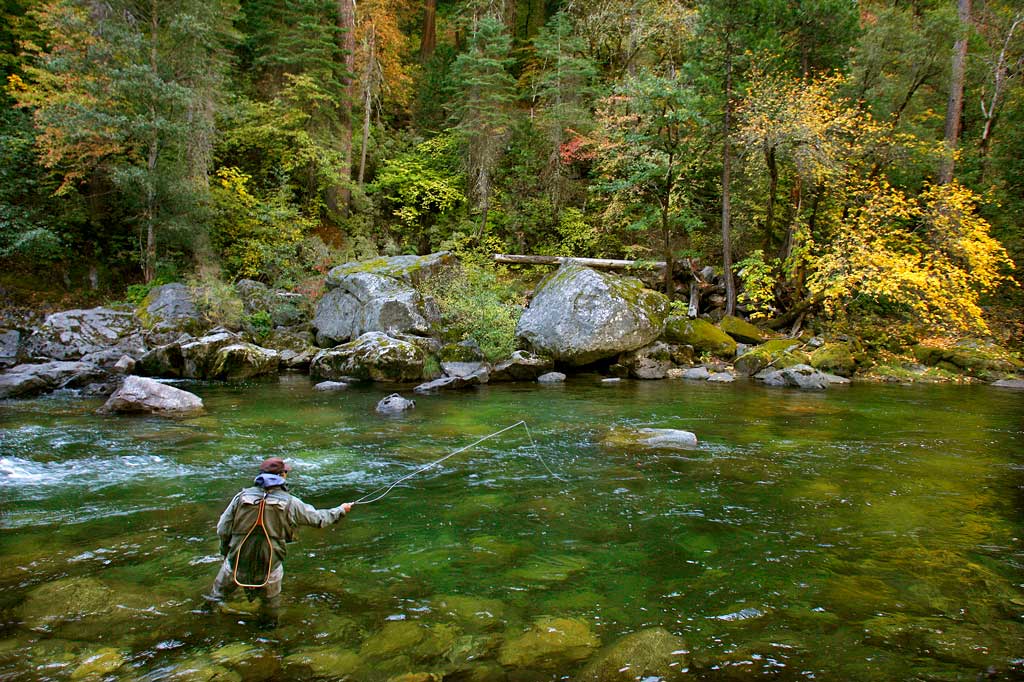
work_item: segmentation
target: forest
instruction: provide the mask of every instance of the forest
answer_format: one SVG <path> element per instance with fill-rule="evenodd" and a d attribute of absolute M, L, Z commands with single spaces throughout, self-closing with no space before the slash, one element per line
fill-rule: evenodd
<path fill-rule="evenodd" d="M 1013 271 L 1024 250 L 1024 7 L 1012 0 L 183 0 L 3 0 L 3 104 L 0 120 L 0 284 L 6 297 L 21 302 L 116 300 L 169 280 L 212 286 L 246 278 L 314 296 L 331 266 L 367 257 L 451 250 L 476 267 L 478 281 L 520 301 L 489 257 L 496 253 L 613 258 L 667 263 L 664 288 L 685 305 L 687 277 L 711 266 L 722 287 L 716 309 L 782 328 L 809 315 L 831 330 L 894 344 L 929 337 L 987 336 L 1017 348 L 1023 343 L 1020 288 Z"/>

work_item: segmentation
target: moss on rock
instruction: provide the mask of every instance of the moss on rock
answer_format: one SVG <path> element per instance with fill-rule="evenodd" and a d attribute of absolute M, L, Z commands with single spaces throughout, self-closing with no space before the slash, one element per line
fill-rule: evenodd
<path fill-rule="evenodd" d="M 736 342 L 733 338 L 717 327 L 703 319 L 690 319 L 684 316 L 671 316 L 666 320 L 664 338 L 671 343 L 691 345 L 696 353 L 708 352 L 723 359 L 732 359 L 736 353 Z"/>
<path fill-rule="evenodd" d="M 805 353 L 799 350 L 801 346 L 800 342 L 792 339 L 780 339 L 768 341 L 751 349 L 735 360 L 734 367 L 738 373 L 748 375 L 754 375 L 770 366 L 776 369 L 782 369 L 800 364 L 809 364 L 810 357 Z"/>
<path fill-rule="evenodd" d="M 738 342 L 750 344 L 760 344 L 765 340 L 766 336 L 764 331 L 752 324 L 740 318 L 733 316 L 725 315 L 719 323 L 720 329 Z"/>
<path fill-rule="evenodd" d="M 816 369 L 845 377 L 852 377 L 858 366 L 858 358 L 851 344 L 842 342 L 838 343 L 827 343 L 811 353 L 809 364 Z"/>
<path fill-rule="evenodd" d="M 575 619 L 543 617 L 538 619 L 529 631 L 517 637 L 507 640 L 499 652 L 499 661 L 502 665 L 510 668 L 525 669 L 559 670 L 569 665 L 587 659 L 601 644 L 587 622 Z"/>

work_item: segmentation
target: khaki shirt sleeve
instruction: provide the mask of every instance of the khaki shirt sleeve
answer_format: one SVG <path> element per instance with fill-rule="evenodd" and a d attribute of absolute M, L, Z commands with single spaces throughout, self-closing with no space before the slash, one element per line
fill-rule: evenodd
<path fill-rule="evenodd" d="M 330 509 L 320 510 L 293 496 L 288 510 L 290 524 L 295 525 L 301 525 L 318 527 L 322 528 L 336 523 L 345 516 L 341 505 Z"/>
<path fill-rule="evenodd" d="M 233 521 L 235 513 L 241 493 L 241 491 L 233 498 L 220 517 L 217 526 L 217 533 L 222 542 L 226 542 L 230 541 L 232 535 Z"/>

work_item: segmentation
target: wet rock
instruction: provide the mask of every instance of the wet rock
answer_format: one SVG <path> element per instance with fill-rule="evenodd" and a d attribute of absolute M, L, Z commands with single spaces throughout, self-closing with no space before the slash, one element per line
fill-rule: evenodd
<path fill-rule="evenodd" d="M 201 333 L 206 324 L 196 304 L 191 290 L 183 283 L 170 283 L 151 290 L 135 313 L 145 329 L 158 334 L 187 332 L 193 334 Z"/>
<path fill-rule="evenodd" d="M 415 401 L 409 400 L 396 393 L 387 396 L 379 401 L 376 406 L 375 411 L 381 414 L 396 414 L 415 408 Z"/>
<path fill-rule="evenodd" d="M 446 376 L 418 385 L 413 389 L 415 393 L 423 395 L 434 394 L 446 390 L 456 390 L 487 383 L 488 379 L 488 373 L 486 368 L 480 368 L 476 372 L 464 377 L 460 376 Z"/>
<path fill-rule="evenodd" d="M 86 655 L 71 673 L 71 680 L 97 680 L 115 671 L 125 664 L 126 660 L 122 652 L 115 648 L 107 648 L 99 649 Z"/>
<path fill-rule="evenodd" d="M 477 631 L 491 630 L 499 627 L 504 623 L 505 609 L 505 603 L 499 600 L 463 595 L 446 595 L 434 599 L 434 610 L 441 616 L 452 619 L 456 624 L 464 628 Z"/>
<path fill-rule="evenodd" d="M 684 640 L 662 628 L 650 628 L 627 635 L 599 653 L 582 671 L 575 679 L 581 682 L 634 682 L 638 680 L 659 680 L 669 682 L 686 679 L 689 663 L 688 650 Z"/>
<path fill-rule="evenodd" d="M 108 378 L 109 374 L 94 364 L 76 361 L 54 361 L 45 363 L 17 365 L 0 375 L 0 398 L 27 398 L 62 388 L 79 388 L 93 383 L 102 382 Z"/>
<path fill-rule="evenodd" d="M 726 315 L 719 322 L 719 328 L 739 343 L 754 344 L 761 344 L 765 339 L 765 335 L 764 331 L 750 323 L 740 318 L 734 316 Z"/>
<path fill-rule="evenodd" d="M 672 429 L 644 428 L 637 429 L 627 428 L 615 428 L 610 431 L 602 441 L 604 445 L 618 449 L 635 450 L 689 450 L 698 446 L 698 440 L 695 434 L 689 431 Z"/>
<path fill-rule="evenodd" d="M 525 350 L 518 350 L 513 352 L 509 358 L 494 365 L 490 373 L 490 381 L 533 381 L 553 369 L 553 362 L 550 358 L 538 356 Z"/>
<path fill-rule="evenodd" d="M 828 387 L 831 383 L 827 376 L 808 365 L 799 364 L 781 370 L 781 374 L 787 386 L 795 387 L 806 390 L 822 390 Z"/>
<path fill-rule="evenodd" d="M 618 377 L 611 377 L 609 378 L 603 378 L 600 383 L 603 385 L 614 385 L 618 384 L 622 382 L 622 378 Z"/>
<path fill-rule="evenodd" d="M 313 388 L 313 390 L 323 392 L 333 392 L 347 389 L 350 385 L 348 383 L 339 381 L 324 381 L 316 384 Z"/>
<path fill-rule="evenodd" d="M 731 383 L 735 381 L 735 376 L 729 372 L 716 372 L 707 377 L 707 382 L 712 383 Z"/>
<path fill-rule="evenodd" d="M 510 579 L 535 585 L 561 583 L 567 581 L 575 574 L 585 571 L 590 565 L 589 561 L 577 555 L 559 554 L 551 555 L 546 554 L 535 556 L 523 565 L 508 572 Z"/>
<path fill-rule="evenodd" d="M 1020 390 L 1024 390 L 1024 379 L 1002 379 L 994 382 L 990 385 L 996 387 Z"/>
<path fill-rule="evenodd" d="M 499 652 L 498 660 L 503 666 L 514 669 L 547 670 L 553 671 L 562 670 L 589 657 L 600 645 L 599 638 L 591 631 L 588 622 L 575 619 L 545 617 L 537 620 L 529 631 L 519 636 L 508 639 Z"/>
<path fill-rule="evenodd" d="M 386 623 L 383 628 L 363 642 L 359 653 L 362 660 L 377 660 L 393 658 L 403 654 L 415 661 L 435 660 L 443 656 L 454 644 L 458 636 L 458 632 L 454 627 L 446 625 L 436 625 L 428 627 L 414 621 L 395 621 Z"/>
<path fill-rule="evenodd" d="M 159 382 L 153 379 L 135 376 L 128 376 L 122 385 L 99 410 L 104 413 L 142 413 L 169 416 L 188 416 L 203 413 L 203 401 L 193 394 Z"/>
<path fill-rule="evenodd" d="M 341 380 L 345 377 L 386 382 L 414 381 L 422 378 L 425 359 L 423 351 L 415 345 L 378 332 L 369 332 L 356 340 L 331 349 L 322 350 L 314 358 L 310 366 L 310 376 L 318 380 Z"/>
<path fill-rule="evenodd" d="M 688 368 L 683 370 L 681 378 L 691 380 L 696 380 L 700 381 L 707 380 L 711 375 L 711 374 L 706 367 L 700 366 L 701 367 Z"/>
<path fill-rule="evenodd" d="M 241 342 L 224 346 L 217 351 L 206 378 L 233 381 L 278 373 L 279 363 L 279 354 L 275 351 L 249 343 Z"/>
<path fill-rule="evenodd" d="M 549 372 L 542 375 L 537 378 L 537 383 L 549 384 L 562 383 L 566 381 L 566 374 L 559 372 Z"/>
<path fill-rule="evenodd" d="M 779 370 L 798 364 L 808 364 L 809 358 L 807 354 L 798 350 L 803 346 L 798 340 L 788 339 L 778 339 L 769 341 L 753 348 L 735 360 L 734 365 L 736 371 L 742 375 L 753 376 L 770 367 Z"/>
<path fill-rule="evenodd" d="M 215 664 L 212 660 L 202 657 L 196 657 L 160 671 L 159 680 L 170 682 L 243 682 L 240 674 L 223 666 Z"/>
<path fill-rule="evenodd" d="M 671 316 L 666 321 L 664 337 L 668 342 L 691 345 L 696 353 L 710 353 L 721 358 L 730 359 L 736 355 L 736 341 L 723 331 L 706 320 L 700 319 L 690 319 L 684 316 Z"/>
<path fill-rule="evenodd" d="M 35 588 L 28 593 L 24 602 L 17 610 L 16 614 L 28 629 L 47 631 L 65 622 L 85 619 L 108 614 L 117 607 L 117 593 L 98 579 L 87 577 L 82 578 L 69 578 L 47 583 Z"/>
<path fill-rule="evenodd" d="M 352 651 L 332 646 L 321 646 L 301 648 L 284 658 L 282 662 L 282 668 L 286 679 L 345 679 L 358 671 L 361 663 L 360 656 Z"/>
<path fill-rule="evenodd" d="M 244 642 L 237 642 L 225 646 L 211 652 L 210 657 L 214 663 L 229 669 L 238 674 L 243 682 L 260 682 L 275 678 L 281 671 L 281 661 L 273 652 L 266 648 Z"/>
<path fill-rule="evenodd" d="M 71 310 L 48 315 L 41 326 L 33 332 L 26 343 L 26 354 L 31 357 L 51 358 L 57 360 L 77 360 L 88 354 L 112 349 L 135 356 L 141 356 L 145 350 L 145 343 L 140 326 L 132 312 L 101 308 Z"/>
<path fill-rule="evenodd" d="M 135 373 L 143 376 L 169 378 L 181 378 L 184 370 L 184 360 L 181 350 L 181 342 L 176 341 L 155 348 L 144 354 L 136 363 Z"/>
<path fill-rule="evenodd" d="M 318 303 L 312 323 L 318 346 L 329 347 L 343 343 L 369 332 L 429 334 L 431 326 L 426 317 L 423 299 L 414 288 L 393 278 L 365 272 L 358 272 L 328 279 L 329 290 Z"/>
<path fill-rule="evenodd" d="M 648 345 L 661 335 L 668 309 L 667 297 L 645 288 L 639 280 L 598 272 L 569 259 L 554 273 L 543 280 L 529 306 L 523 313 L 517 325 L 516 336 L 534 351 L 568 365 L 580 366 Z"/>
<path fill-rule="evenodd" d="M 632 352 L 621 355 L 618 362 L 628 370 L 628 375 L 634 378 L 650 380 L 665 379 L 668 370 L 673 368 L 672 349 L 668 344 L 659 341 Z"/>
<path fill-rule="evenodd" d="M 764 385 L 774 387 L 783 387 L 787 385 L 786 381 L 781 370 L 763 370 L 755 375 L 755 378 L 760 380 Z"/>

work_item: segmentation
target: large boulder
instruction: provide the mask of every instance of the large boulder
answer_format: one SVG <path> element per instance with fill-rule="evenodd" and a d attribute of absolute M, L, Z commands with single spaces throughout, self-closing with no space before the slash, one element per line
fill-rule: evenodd
<path fill-rule="evenodd" d="M 403 333 L 428 334 L 430 330 L 429 314 L 419 293 L 409 285 L 396 279 L 367 272 L 356 272 L 330 280 L 333 287 L 320 300 L 312 323 L 318 345 L 328 347 L 351 340 L 367 332 Z"/>
<path fill-rule="evenodd" d="M 658 627 L 643 630 L 626 635 L 599 653 L 575 679 L 581 682 L 634 682 L 638 680 L 659 680 L 663 682 L 682 681 L 688 677 L 688 648 L 684 639 Z"/>
<path fill-rule="evenodd" d="M 181 350 L 182 342 L 177 341 L 154 348 L 143 355 L 136 364 L 134 372 L 142 376 L 172 378 L 181 378 L 184 368 L 184 360 Z M 187 337 L 186 342 L 191 339 Z"/>
<path fill-rule="evenodd" d="M 639 280 L 600 272 L 587 268 L 570 259 L 544 280 L 517 324 L 516 337 L 538 353 L 570 366 L 585 365 L 648 345 L 661 335 L 668 310 L 668 299 L 660 293 L 644 288 Z"/>
<path fill-rule="evenodd" d="M 826 374 L 821 372 L 806 364 L 798 364 L 782 369 L 781 374 L 786 386 L 800 388 L 806 390 L 822 390 L 828 388 L 831 382 Z"/>
<path fill-rule="evenodd" d="M 1004 374 L 1017 372 L 1024 368 L 1024 364 L 1002 349 L 974 339 L 965 339 L 950 347 L 942 347 L 920 344 L 913 348 L 914 355 L 921 364 L 935 367 L 956 373 L 963 373 L 984 378 L 996 377 Z"/>
<path fill-rule="evenodd" d="M 586 621 L 574 619 L 543 617 L 538 619 L 528 631 L 520 636 L 508 639 L 500 649 L 498 659 L 503 666 L 516 669 L 560 671 L 589 657 L 598 647 L 600 642 Z"/>
<path fill-rule="evenodd" d="M 238 342 L 223 347 L 218 350 L 208 374 L 206 378 L 225 380 L 242 380 L 254 377 L 278 373 L 280 357 L 276 351 L 245 342 Z"/>
<path fill-rule="evenodd" d="M 21 333 L 17 330 L 8 330 L 0 331 L 0 368 L 6 368 L 11 367 L 17 364 L 18 360 L 22 337 Z"/>
<path fill-rule="evenodd" d="M 823 372 L 834 374 L 845 377 L 851 377 L 856 371 L 858 364 L 858 358 L 851 344 L 840 342 L 836 343 L 827 343 L 819 347 L 810 354 L 809 363 L 814 368 Z"/>
<path fill-rule="evenodd" d="M 315 356 L 319 349 L 314 346 L 312 334 L 307 332 L 284 328 L 276 328 L 260 341 L 262 347 L 278 351 L 282 369 L 307 370 L 313 357 Z"/>
<path fill-rule="evenodd" d="M 171 283 L 153 288 L 139 306 L 136 315 L 146 329 L 159 334 L 166 333 L 199 333 L 205 326 L 205 322 L 189 287 L 181 283 Z"/>
<path fill-rule="evenodd" d="M 111 396 L 100 410 L 104 413 L 140 413 L 170 416 L 189 416 L 201 413 L 203 409 L 203 402 L 199 397 L 193 394 L 159 382 L 153 379 L 131 375 L 127 377 L 121 387 Z"/>
<path fill-rule="evenodd" d="M 410 255 L 383 257 L 340 265 L 330 270 L 325 281 L 327 288 L 331 289 L 339 286 L 339 282 L 350 275 L 358 273 L 368 273 L 393 278 L 412 286 L 417 286 L 458 263 L 450 252 L 444 251 L 422 256 Z"/>
<path fill-rule="evenodd" d="M 385 382 L 399 382 L 420 380 L 423 376 L 426 356 L 420 348 L 411 343 L 393 338 L 381 332 L 367 332 L 354 341 L 333 348 L 320 351 L 313 359 L 310 366 L 310 376 L 316 380 L 343 380 L 347 378 Z"/>
<path fill-rule="evenodd" d="M 241 337 L 233 332 L 222 330 L 216 330 L 200 338 L 191 340 L 181 344 L 180 349 L 182 360 L 181 376 L 187 378 L 202 379 L 211 376 L 221 349 L 241 342 Z"/>
<path fill-rule="evenodd" d="M 108 379 L 110 375 L 101 368 L 91 363 L 77 362 L 54 361 L 46 363 L 17 365 L 0 375 L 0 398 L 27 398 L 61 388 L 79 388 Z"/>
<path fill-rule="evenodd" d="M 536 355 L 527 351 L 518 350 L 513 352 L 509 358 L 494 365 L 489 374 L 489 381 L 534 381 L 540 376 L 550 371 L 553 367 L 553 361 L 549 358 Z"/>
<path fill-rule="evenodd" d="M 744 375 L 753 376 L 770 367 L 780 369 L 799 364 L 809 364 L 809 358 L 806 353 L 801 351 L 802 344 L 799 340 L 791 339 L 778 339 L 769 341 L 750 349 L 735 360 L 734 365 L 737 372 Z"/>
<path fill-rule="evenodd" d="M 746 321 L 734 316 L 726 315 L 719 322 L 719 328 L 739 343 L 754 344 L 762 343 L 765 339 L 765 334 L 763 330 Z"/>
<path fill-rule="evenodd" d="M 44 322 L 26 341 L 26 354 L 30 357 L 41 357 L 59 360 L 77 360 L 90 353 L 114 349 L 121 353 L 139 357 L 145 352 L 145 343 L 141 329 L 133 313 L 100 307 L 91 309 L 79 309 L 60 312 L 47 316 Z"/>
<path fill-rule="evenodd" d="M 691 345 L 696 353 L 706 352 L 723 359 L 732 359 L 736 353 L 736 341 L 723 331 L 709 322 L 699 318 L 693 319 L 683 316 L 672 316 L 667 319 L 663 338 L 672 343 Z"/>

